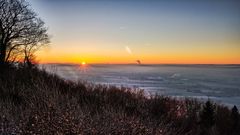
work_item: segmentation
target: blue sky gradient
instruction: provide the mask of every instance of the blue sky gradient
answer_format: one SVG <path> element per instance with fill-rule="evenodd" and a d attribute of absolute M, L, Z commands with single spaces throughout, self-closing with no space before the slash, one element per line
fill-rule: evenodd
<path fill-rule="evenodd" d="M 222 63 L 228 63 L 227 60 L 236 62 L 240 56 L 236 53 L 240 51 L 240 1 L 228 0 L 222 1 L 220 0 L 186 1 L 167 0 L 169 1 L 151 0 L 121 0 L 123 1 L 112 0 L 29 0 L 32 7 L 46 23 L 49 28 L 49 32 L 52 36 L 52 45 L 50 55 L 54 55 L 54 51 L 57 51 L 63 55 L 73 54 L 75 55 L 70 57 L 81 57 L 79 60 L 90 57 L 107 57 L 106 53 L 108 53 L 117 59 L 117 54 L 126 58 L 120 62 L 128 63 L 136 59 L 144 59 L 148 63 L 162 63 L 162 59 L 169 59 L 169 63 L 174 63 L 177 61 L 172 58 L 166 56 L 176 54 L 183 56 L 186 55 L 179 63 L 187 63 L 192 60 L 187 60 L 187 58 L 195 54 L 199 61 L 204 61 L 203 55 L 209 56 L 210 61 L 213 54 L 212 61 L 206 63 L 220 63 L 226 61 Z M 132 54 L 125 50 L 127 46 L 132 52 Z M 233 55 L 225 59 L 223 55 Z M 150 57 L 157 62 L 149 61 Z M 101 60 L 101 62 L 109 62 L 107 61 Z M 90 60 L 94 63 L 96 61 Z M 116 54 L 115 57 L 112 53 Z"/>

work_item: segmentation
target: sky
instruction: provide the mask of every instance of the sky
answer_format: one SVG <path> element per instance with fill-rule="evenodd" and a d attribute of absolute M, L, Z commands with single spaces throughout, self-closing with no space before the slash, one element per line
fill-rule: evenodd
<path fill-rule="evenodd" d="M 240 1 L 234 0 L 204 0 L 198 1 L 184 0 L 180 1 L 174 0 L 114 0 L 27 0 L 31 5 L 32 9 L 42 18 L 49 30 L 49 34 L 51 38 L 51 44 L 47 47 L 43 48 L 37 55 L 38 61 L 42 63 L 79 63 L 83 62 L 90 63 L 115 64 L 123 64 L 134 63 L 138 60 L 145 64 L 240 64 Z"/>

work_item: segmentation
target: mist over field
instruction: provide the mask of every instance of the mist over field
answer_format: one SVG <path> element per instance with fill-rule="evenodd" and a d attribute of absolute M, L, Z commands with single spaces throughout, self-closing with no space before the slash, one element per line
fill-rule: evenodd
<path fill-rule="evenodd" d="M 154 94 L 155 93 L 172 96 L 181 97 L 192 97 L 202 99 L 211 99 L 219 103 L 232 106 L 232 105 L 236 105 L 240 106 L 240 65 L 90 65 L 86 66 L 78 65 L 72 65 L 50 64 L 48 65 L 43 65 L 48 72 L 54 73 L 65 79 L 75 81 L 84 80 L 98 84 L 103 84 L 121 86 L 133 88 L 137 88 L 144 89 L 148 93 Z"/>

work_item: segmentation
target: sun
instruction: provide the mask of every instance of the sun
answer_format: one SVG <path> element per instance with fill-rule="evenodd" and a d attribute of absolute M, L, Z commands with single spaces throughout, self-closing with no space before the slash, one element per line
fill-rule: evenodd
<path fill-rule="evenodd" d="M 86 65 L 86 62 L 84 61 L 80 63 L 82 64 L 80 65 Z"/>

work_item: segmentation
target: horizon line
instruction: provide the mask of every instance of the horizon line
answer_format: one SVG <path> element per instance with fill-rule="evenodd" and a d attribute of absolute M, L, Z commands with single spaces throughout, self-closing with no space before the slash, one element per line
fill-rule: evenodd
<path fill-rule="evenodd" d="M 136 63 L 85 63 L 88 65 L 240 65 L 240 63 L 144 63 L 140 64 Z M 47 62 L 41 63 L 41 62 L 37 64 L 57 64 L 61 65 L 59 64 L 65 65 L 63 64 L 68 65 L 81 65 L 81 61 L 80 63 L 64 62 Z"/>

